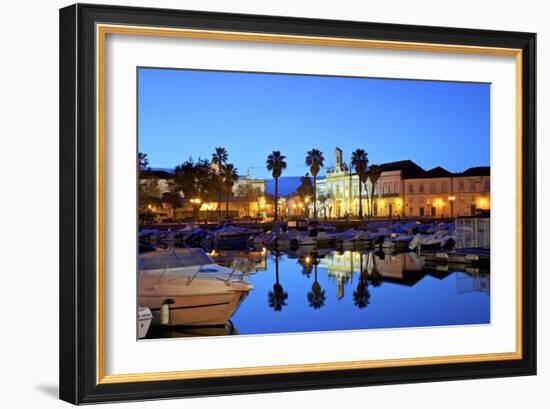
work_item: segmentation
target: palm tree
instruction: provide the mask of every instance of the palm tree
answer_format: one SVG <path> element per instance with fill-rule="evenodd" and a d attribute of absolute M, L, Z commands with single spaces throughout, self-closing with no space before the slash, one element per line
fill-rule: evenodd
<path fill-rule="evenodd" d="M 314 282 L 312 285 L 312 291 L 308 292 L 307 298 L 311 307 L 315 309 L 319 309 L 323 306 L 326 299 L 325 291 L 321 287 L 318 281 L 317 276 L 317 269 L 318 259 L 313 262 L 314 266 Z"/>
<path fill-rule="evenodd" d="M 212 163 L 218 166 L 217 172 L 219 177 L 218 184 L 218 219 L 222 220 L 221 219 L 221 203 L 222 183 L 223 181 L 221 175 L 224 166 L 228 159 L 228 155 L 227 150 L 223 147 L 215 147 L 215 151 L 212 155 Z"/>
<path fill-rule="evenodd" d="M 317 218 L 317 214 L 316 201 L 317 201 L 316 180 L 317 174 L 319 173 L 320 169 L 324 164 L 324 158 L 323 154 L 320 150 L 316 149 L 311 149 L 307 154 L 305 161 L 306 165 L 310 166 L 310 170 L 314 180 L 313 189 L 314 218 Z"/>
<path fill-rule="evenodd" d="M 353 168 L 351 162 L 352 159 L 350 159 L 350 165 L 348 166 L 349 176 L 349 198 L 348 202 L 349 212 L 352 213 L 353 213 L 352 206 L 352 186 L 353 172 Z"/>
<path fill-rule="evenodd" d="M 371 203 L 371 214 L 374 215 L 373 207 L 374 203 L 374 197 L 375 187 L 381 175 L 381 170 L 379 166 L 377 165 L 371 165 L 368 171 L 368 178 L 370 179 L 371 183 L 371 193 L 370 197 Z"/>
<path fill-rule="evenodd" d="M 272 175 L 275 180 L 275 209 L 274 220 L 277 221 L 278 219 L 278 180 L 281 175 L 283 170 L 286 169 L 287 165 L 285 161 L 285 156 L 281 155 L 280 151 L 274 151 L 267 156 L 266 164 L 267 170 L 272 172 Z"/>
<path fill-rule="evenodd" d="M 268 302 L 270 307 L 277 311 L 281 311 L 283 307 L 287 305 L 286 300 L 288 297 L 288 293 L 285 292 L 282 286 L 279 282 L 279 257 L 282 253 L 276 252 L 274 254 L 275 260 L 275 264 L 276 282 L 273 287 L 273 291 L 268 292 Z"/>
<path fill-rule="evenodd" d="M 233 164 L 227 164 L 223 169 L 223 183 L 226 189 L 226 218 L 229 218 L 229 198 L 233 185 L 237 182 L 239 177 L 237 169 L 235 168 Z"/>
<path fill-rule="evenodd" d="M 353 167 L 355 167 L 356 172 L 359 178 L 359 216 L 361 220 L 363 218 L 362 203 L 362 184 L 366 178 L 366 174 L 368 166 L 368 154 L 362 149 L 356 149 L 352 154 L 352 159 L 351 163 Z"/>

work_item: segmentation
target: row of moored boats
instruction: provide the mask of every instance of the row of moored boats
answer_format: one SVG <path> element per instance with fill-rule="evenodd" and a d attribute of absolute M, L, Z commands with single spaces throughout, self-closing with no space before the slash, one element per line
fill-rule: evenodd
<path fill-rule="evenodd" d="M 455 226 L 453 222 L 447 223 L 443 222 L 423 223 L 416 221 L 399 222 L 377 221 L 366 223 L 360 228 L 337 232 L 334 226 L 314 220 L 301 219 L 280 223 L 271 230 L 266 232 L 262 228 L 240 226 L 230 223 L 224 223 L 209 231 L 195 224 L 188 224 L 177 230 L 164 231 L 153 229 L 144 229 L 140 231 L 140 250 L 144 252 L 155 247 L 160 243 L 181 243 L 182 247 L 229 248 L 265 247 L 283 249 L 305 246 L 345 248 L 380 248 L 395 251 L 453 249 L 455 242 Z"/>

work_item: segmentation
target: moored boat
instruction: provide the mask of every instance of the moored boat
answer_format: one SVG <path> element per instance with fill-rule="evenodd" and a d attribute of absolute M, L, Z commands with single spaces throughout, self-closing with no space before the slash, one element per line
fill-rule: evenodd
<path fill-rule="evenodd" d="M 217 248 L 245 248 L 250 238 L 263 233 L 262 229 L 254 229 L 238 226 L 231 224 L 226 224 L 210 232 L 209 233 L 206 239 L 208 245 Z"/>
<path fill-rule="evenodd" d="M 414 250 L 432 250 L 450 249 L 454 248 L 455 240 L 453 236 L 444 232 L 439 233 L 431 234 L 416 234 L 412 239 L 409 244 L 409 249 Z"/>
<path fill-rule="evenodd" d="M 216 264 L 201 248 L 183 248 L 166 250 L 142 254 L 140 258 L 140 267 L 138 289 L 139 303 L 150 308 L 153 316 L 153 324 L 190 326 L 209 325 L 224 325 L 237 308 L 252 287 L 239 272 Z"/>
<path fill-rule="evenodd" d="M 142 305 L 138 305 L 137 319 L 138 339 L 141 339 L 145 337 L 150 327 L 153 316 L 149 308 Z"/>

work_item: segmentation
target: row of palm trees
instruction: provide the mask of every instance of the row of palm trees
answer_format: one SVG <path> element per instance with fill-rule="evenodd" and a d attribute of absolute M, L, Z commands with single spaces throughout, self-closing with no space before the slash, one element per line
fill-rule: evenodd
<path fill-rule="evenodd" d="M 218 214 L 218 218 L 221 219 L 221 200 L 223 188 L 225 187 L 226 203 L 226 217 L 229 217 L 229 199 L 233 186 L 238 180 L 238 169 L 232 164 L 227 162 L 229 157 L 227 150 L 223 147 L 216 147 L 214 152 L 212 155 L 212 163 L 218 167 L 218 203 L 217 208 Z"/>
<path fill-rule="evenodd" d="M 370 303 L 371 295 L 368 286 L 379 287 L 383 281 L 376 265 L 376 259 L 373 259 L 373 271 L 369 274 L 366 269 L 361 268 L 357 286 L 353 292 L 354 305 L 361 309 L 366 308 Z M 307 294 L 307 299 L 311 308 L 318 310 L 325 305 L 326 295 L 318 280 L 317 267 L 319 263 L 319 259 L 314 256 L 308 256 L 304 259 L 299 261 L 303 268 L 302 273 L 309 278 L 313 269 L 314 273 L 314 280 L 311 289 Z M 279 272 L 279 258 L 284 254 L 278 250 L 271 253 L 274 259 L 275 271 L 275 283 L 273 286 L 273 291 L 269 291 L 268 296 L 268 303 L 270 307 L 276 311 L 280 311 L 287 305 L 288 293 L 284 289 L 280 281 Z M 362 256 L 364 255 L 361 253 L 360 265 L 363 266 Z M 374 253 L 368 255 L 374 258 Z"/>
<path fill-rule="evenodd" d="M 374 164 L 369 166 L 368 153 L 362 149 L 357 149 L 352 153 L 351 160 L 351 165 L 349 170 L 350 184 L 350 190 L 352 182 L 353 168 L 358 176 L 359 190 L 359 217 L 363 219 L 362 192 L 363 184 L 367 193 L 367 215 L 372 215 L 374 210 L 373 206 L 374 200 L 369 201 L 369 193 L 367 187 L 367 181 L 371 180 L 371 198 L 374 198 L 375 187 L 381 174 L 381 170 L 379 166 Z M 286 157 L 279 151 L 274 151 L 268 155 L 266 162 L 267 170 L 271 172 L 275 182 L 275 209 L 274 220 L 278 221 L 278 181 L 282 174 L 283 170 L 287 168 Z M 317 176 L 320 170 L 324 165 L 325 158 L 322 152 L 317 149 L 312 149 L 306 153 L 305 163 L 310 169 L 311 174 L 313 177 L 313 212 L 314 218 L 317 218 Z"/>

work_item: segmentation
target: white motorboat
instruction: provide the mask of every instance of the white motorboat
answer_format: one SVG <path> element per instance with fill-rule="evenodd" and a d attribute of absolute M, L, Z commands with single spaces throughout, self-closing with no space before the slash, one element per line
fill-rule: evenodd
<path fill-rule="evenodd" d="M 140 255 L 140 264 L 138 288 L 139 304 L 149 307 L 153 315 L 153 324 L 190 326 L 213 325 L 224 325 L 234 312 L 252 287 L 241 273 L 233 269 L 217 265 L 201 248 L 182 248 L 165 250 L 147 253 Z"/>
<path fill-rule="evenodd" d="M 237 226 L 230 224 L 226 224 L 219 228 L 210 232 L 209 231 L 208 240 L 213 247 L 225 248 L 234 247 L 245 247 L 250 237 L 259 235 L 264 232 L 260 229 L 256 229 Z"/>
<path fill-rule="evenodd" d="M 295 240 L 296 245 L 301 246 L 310 246 L 315 245 L 319 246 L 332 244 L 336 239 L 335 233 L 333 228 L 326 228 L 323 226 L 317 226 L 315 227 L 311 227 L 308 231 L 303 234 L 296 237 Z"/>
<path fill-rule="evenodd" d="M 289 248 L 296 243 L 296 239 L 300 237 L 305 233 L 301 231 L 294 229 L 286 231 L 282 231 L 274 234 L 272 239 L 269 244 L 275 245 L 279 248 Z"/>
<path fill-rule="evenodd" d="M 280 234 L 275 237 L 276 244 L 280 246 L 303 246 L 324 245 L 333 243 L 336 238 L 334 227 L 322 224 L 315 220 L 311 221 L 304 219 L 299 219 L 297 220 L 292 220 L 287 223 L 288 231 Z"/>
<path fill-rule="evenodd" d="M 137 318 L 138 338 L 141 339 L 146 336 L 152 321 L 153 316 L 149 308 L 139 304 L 138 309 Z"/>
<path fill-rule="evenodd" d="M 413 239 L 413 236 L 409 235 L 404 235 L 400 234 L 392 233 L 389 237 L 385 238 L 381 245 L 382 248 L 394 251 L 399 251 L 408 249 L 410 243 Z"/>
<path fill-rule="evenodd" d="M 418 249 L 419 250 L 433 250 L 448 249 L 453 247 L 455 243 L 455 237 L 443 231 L 432 234 L 418 234 L 413 237 L 409 244 L 409 248 L 412 250 Z"/>

